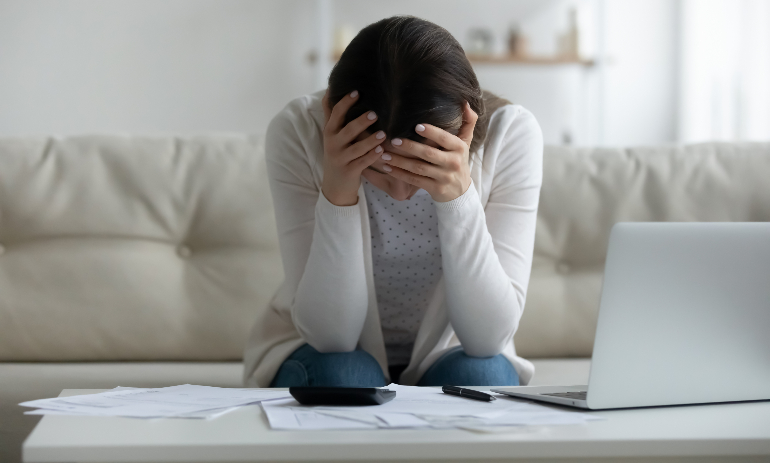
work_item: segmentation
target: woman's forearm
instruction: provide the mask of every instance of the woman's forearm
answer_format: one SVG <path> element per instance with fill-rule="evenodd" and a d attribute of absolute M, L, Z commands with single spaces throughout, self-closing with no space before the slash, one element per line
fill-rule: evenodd
<path fill-rule="evenodd" d="M 292 310 L 293 321 L 303 338 L 312 346 L 322 352 L 342 352 L 355 350 L 367 313 L 368 297 L 365 274 L 360 212 L 358 205 L 341 207 L 331 204 L 321 193 L 315 208 L 315 222 L 311 247 L 307 262 L 296 292 Z"/>
<path fill-rule="evenodd" d="M 443 270 L 445 281 L 447 307 L 449 319 L 466 353 L 478 357 L 489 357 L 500 353 L 516 331 L 523 308 L 526 290 L 526 282 L 523 287 L 517 284 L 516 275 L 512 276 L 507 273 L 495 250 L 492 237 L 488 231 L 484 212 L 473 184 L 463 196 L 447 203 L 437 203 Z"/>
<path fill-rule="evenodd" d="M 442 249 L 442 258 L 449 320 L 466 352 L 473 356 L 491 356 L 500 353 L 512 339 L 523 312 L 532 265 L 539 198 L 542 181 L 542 163 L 543 143 L 541 131 L 533 115 L 521 107 L 505 106 L 490 122 L 490 130 L 497 125 L 505 134 L 491 139 L 485 147 L 489 152 L 500 151 L 493 164 L 484 163 L 484 167 L 495 170 L 495 178 L 489 188 L 486 206 L 482 205 L 474 184 L 465 194 L 453 201 L 436 204 Z"/>

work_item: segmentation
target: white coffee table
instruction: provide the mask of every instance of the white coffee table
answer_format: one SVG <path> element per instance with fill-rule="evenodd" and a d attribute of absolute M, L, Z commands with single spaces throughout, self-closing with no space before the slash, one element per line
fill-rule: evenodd
<path fill-rule="evenodd" d="M 487 434 L 458 430 L 376 430 L 297 432 L 271 430 L 259 406 L 245 407 L 211 421 L 172 419 L 145 420 L 107 417 L 45 416 L 22 445 L 24 462 L 137 462 L 306 461 L 478 461 L 591 461 L 640 461 L 636 458 L 664 461 L 770 461 L 770 402 L 749 403 L 593 412 L 608 419 L 583 425 L 507 428 L 506 432 Z M 102 392 L 91 390 L 64 390 L 60 396 Z"/>

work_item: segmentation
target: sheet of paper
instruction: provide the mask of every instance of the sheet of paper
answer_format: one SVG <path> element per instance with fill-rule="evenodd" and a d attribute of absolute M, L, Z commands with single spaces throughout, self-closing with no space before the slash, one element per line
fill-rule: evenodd
<path fill-rule="evenodd" d="M 72 404 L 109 407 L 120 406 L 137 403 L 148 404 L 177 405 L 197 407 L 202 409 L 230 407 L 274 399 L 290 397 L 288 391 L 275 391 L 251 389 L 223 388 L 191 385 L 186 385 L 140 390 L 124 390 L 112 391 L 99 394 L 83 395 L 60 398 L 59 400 Z"/>
<path fill-rule="evenodd" d="M 350 429 L 377 429 L 377 425 L 370 424 L 359 421 L 318 413 L 312 410 L 303 410 L 294 399 L 286 399 L 260 403 L 267 417 L 272 429 L 285 430 L 319 430 Z"/>
<path fill-rule="evenodd" d="M 28 401 L 20 404 L 27 407 L 35 407 L 60 414 L 69 413 L 75 415 L 104 416 L 121 416 L 143 418 L 172 417 L 189 418 L 210 418 L 219 416 L 238 407 L 263 401 L 283 399 L 291 396 L 288 392 L 259 389 L 223 388 L 188 385 L 163 388 L 118 388 L 102 393 Z M 35 414 L 47 414 L 38 410 Z"/>
<path fill-rule="evenodd" d="M 231 412 L 240 408 L 241 407 L 231 407 L 233 408 L 218 409 L 202 411 L 192 412 L 185 414 L 174 415 L 173 418 L 205 419 L 209 420 L 217 418 L 227 413 Z M 36 410 L 25 411 L 24 415 L 57 415 L 80 416 L 94 416 L 94 414 L 87 412 L 67 411 L 47 409 L 34 409 Z M 153 417 L 151 416 L 127 416 L 130 418 L 169 418 L 162 416 Z M 115 416 L 113 415 L 102 415 L 105 416 Z"/>
<path fill-rule="evenodd" d="M 420 428 L 431 427 L 430 423 L 421 418 L 413 415 L 400 413 L 385 413 L 379 412 L 375 415 L 390 428 Z"/>
<path fill-rule="evenodd" d="M 382 405 L 372 406 L 302 406 L 293 399 L 269 401 L 261 404 L 273 429 L 292 430 L 404 428 L 457 428 L 485 432 L 496 428 L 572 424 L 582 424 L 598 418 L 584 413 L 563 411 L 546 406 L 504 398 L 489 402 L 485 402 L 448 395 L 435 388 L 420 388 L 407 386 L 391 385 L 387 388 L 397 392 L 396 398 Z"/>
<path fill-rule="evenodd" d="M 301 405 L 293 399 L 264 402 L 261 405 L 272 428 L 284 430 L 323 429 L 365 429 L 388 428 L 409 428 L 430 427 L 429 423 L 419 417 L 409 414 L 380 412 L 371 409 L 374 407 L 361 407 L 351 410 L 346 407 L 342 409 L 314 407 L 306 407 Z"/>

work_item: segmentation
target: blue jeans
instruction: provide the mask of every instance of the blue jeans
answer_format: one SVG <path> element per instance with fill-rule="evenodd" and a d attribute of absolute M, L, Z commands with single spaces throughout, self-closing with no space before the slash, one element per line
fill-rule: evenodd
<path fill-rule="evenodd" d="M 385 377 L 377 361 L 365 351 L 358 349 L 351 352 L 333 353 L 321 353 L 306 343 L 292 353 L 282 364 L 271 383 L 271 387 L 314 386 L 341 387 L 378 387 L 386 385 Z M 508 360 L 501 354 L 491 357 L 482 358 L 469 356 L 458 346 L 441 356 L 424 374 L 417 384 L 419 386 L 439 386 L 448 385 L 471 386 L 519 386 L 519 379 L 516 371 Z"/>

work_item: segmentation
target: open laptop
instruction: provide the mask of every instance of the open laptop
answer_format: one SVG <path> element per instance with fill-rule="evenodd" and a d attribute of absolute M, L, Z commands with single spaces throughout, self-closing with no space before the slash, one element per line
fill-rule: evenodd
<path fill-rule="evenodd" d="M 610 237 L 588 386 L 520 387 L 499 387 L 491 391 L 511 396 L 588 409 L 603 409 L 762 400 L 770 400 L 770 223 L 619 223 L 614 226 Z"/>

